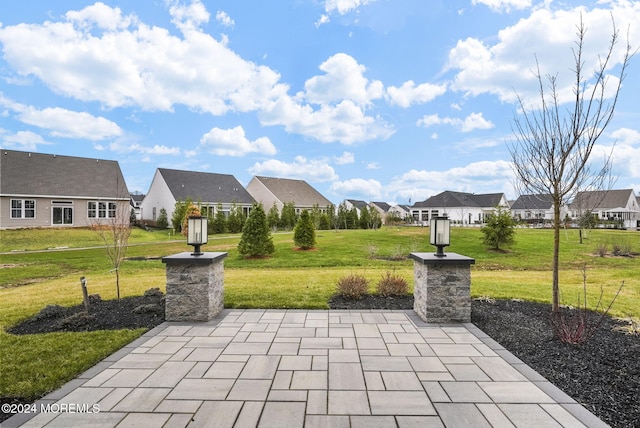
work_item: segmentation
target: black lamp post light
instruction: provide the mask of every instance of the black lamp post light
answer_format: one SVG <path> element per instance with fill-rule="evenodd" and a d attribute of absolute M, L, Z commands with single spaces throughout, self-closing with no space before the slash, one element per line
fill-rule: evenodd
<path fill-rule="evenodd" d="M 437 251 L 434 255 L 438 257 L 446 257 L 444 251 L 444 247 L 450 245 L 450 221 L 448 217 L 444 216 L 439 216 L 430 219 L 430 244 L 436 247 Z"/>
<path fill-rule="evenodd" d="M 201 245 L 207 244 L 208 240 L 207 219 L 206 217 L 198 216 L 190 216 L 188 219 L 188 227 L 187 244 L 194 246 L 194 252 L 190 254 L 194 256 L 199 256 L 203 254 L 201 251 Z"/>

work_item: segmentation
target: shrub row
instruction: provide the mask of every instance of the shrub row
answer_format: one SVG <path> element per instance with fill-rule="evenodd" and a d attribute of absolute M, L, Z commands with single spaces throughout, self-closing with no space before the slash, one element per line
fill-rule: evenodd
<path fill-rule="evenodd" d="M 369 280 L 362 275 L 350 274 L 339 279 L 337 285 L 337 293 L 346 298 L 358 300 L 368 293 L 369 287 Z M 376 294 L 386 297 L 389 296 L 403 295 L 408 293 L 408 282 L 402 277 L 388 271 L 376 284 Z"/>

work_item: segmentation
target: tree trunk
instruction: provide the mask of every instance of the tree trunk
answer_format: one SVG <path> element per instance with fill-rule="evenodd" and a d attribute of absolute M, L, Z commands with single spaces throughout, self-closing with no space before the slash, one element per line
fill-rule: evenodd
<path fill-rule="evenodd" d="M 553 256 L 552 269 L 553 273 L 552 284 L 552 312 L 557 312 L 559 309 L 559 258 L 560 236 L 560 206 L 561 202 L 558 198 L 554 198 L 554 237 Z"/>

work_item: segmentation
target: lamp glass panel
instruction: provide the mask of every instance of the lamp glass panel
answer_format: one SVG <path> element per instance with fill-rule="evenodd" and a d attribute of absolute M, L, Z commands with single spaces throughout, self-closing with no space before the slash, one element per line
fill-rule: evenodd
<path fill-rule="evenodd" d="M 190 217 L 188 221 L 188 245 L 201 244 L 206 244 L 208 240 L 207 227 L 207 219 L 202 217 Z"/>

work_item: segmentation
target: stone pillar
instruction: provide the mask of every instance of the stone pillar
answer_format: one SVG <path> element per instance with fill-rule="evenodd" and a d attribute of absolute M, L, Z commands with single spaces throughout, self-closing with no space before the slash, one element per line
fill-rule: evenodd
<path fill-rule="evenodd" d="M 227 252 L 205 252 L 201 255 L 193 256 L 189 251 L 162 258 L 162 262 L 166 264 L 166 280 L 165 317 L 166 321 L 209 321 L 221 312 L 224 306 L 224 274 L 223 259 L 227 256 Z"/>
<path fill-rule="evenodd" d="M 474 259 L 454 253 L 446 253 L 446 257 L 437 257 L 432 253 L 410 253 L 411 257 L 414 261 L 414 310 L 425 322 L 436 323 L 471 322 L 470 273 L 470 265 L 475 263 Z"/>

